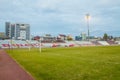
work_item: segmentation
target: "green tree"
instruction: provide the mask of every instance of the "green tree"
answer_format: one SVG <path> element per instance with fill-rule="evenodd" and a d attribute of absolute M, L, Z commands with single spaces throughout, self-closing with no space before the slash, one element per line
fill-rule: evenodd
<path fill-rule="evenodd" d="M 106 42 L 108 40 L 108 36 L 106 32 L 103 37 L 103 38 Z"/>
<path fill-rule="evenodd" d="M 72 41 L 73 39 L 71 36 L 67 36 L 67 39 L 68 41 Z"/>

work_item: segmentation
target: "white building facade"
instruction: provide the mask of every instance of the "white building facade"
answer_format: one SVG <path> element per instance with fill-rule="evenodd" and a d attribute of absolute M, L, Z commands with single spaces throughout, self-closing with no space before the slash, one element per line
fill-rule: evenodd
<path fill-rule="evenodd" d="M 30 40 L 30 25 L 28 24 L 24 24 L 20 23 L 12 24 L 10 22 L 6 22 L 5 26 L 6 24 L 6 27 L 5 32 L 7 37 L 11 38 L 9 39 L 22 40 Z"/>

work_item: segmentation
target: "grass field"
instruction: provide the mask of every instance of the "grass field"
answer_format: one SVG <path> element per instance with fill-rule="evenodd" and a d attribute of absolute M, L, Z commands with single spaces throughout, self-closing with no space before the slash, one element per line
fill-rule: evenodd
<path fill-rule="evenodd" d="M 31 49 L 31 51 L 30 51 L 27 49 L 22 49 L 6 50 L 9 54 L 11 56 L 19 63 L 30 73 L 31 73 L 36 80 L 120 80 L 120 46 L 102 46 L 98 47 L 87 47 L 69 48 L 46 48 L 42 49 L 42 53 L 40 53 L 38 49 Z"/>

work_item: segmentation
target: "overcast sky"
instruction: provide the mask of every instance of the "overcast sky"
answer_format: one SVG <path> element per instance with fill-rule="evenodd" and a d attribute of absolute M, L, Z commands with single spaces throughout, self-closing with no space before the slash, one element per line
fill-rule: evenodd
<path fill-rule="evenodd" d="M 120 36 L 120 0 L 0 0 L 0 32 L 3 31 L 5 31 L 5 22 L 8 21 L 12 23 L 25 23 L 30 24 L 31 28 L 31 31 L 32 35 L 42 35 L 47 33 L 55 35 L 60 34 L 66 34 L 78 35 L 83 32 L 87 33 L 87 25 L 86 23 L 85 16 L 88 12 L 89 13 L 91 17 L 90 22 L 90 35 L 93 36 L 100 36 L 104 34 L 105 32 L 109 34 L 110 35 L 116 36 Z"/>

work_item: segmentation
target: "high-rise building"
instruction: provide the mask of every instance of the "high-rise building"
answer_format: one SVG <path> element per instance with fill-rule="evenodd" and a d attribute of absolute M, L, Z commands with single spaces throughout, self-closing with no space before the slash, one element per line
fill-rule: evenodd
<path fill-rule="evenodd" d="M 7 22 L 5 23 L 6 27 L 5 25 L 5 30 L 6 36 L 10 38 L 10 39 L 21 40 L 19 39 L 24 40 L 29 40 L 30 38 L 30 25 L 28 24 L 24 24 L 18 23 L 12 24 L 9 22 Z"/>

